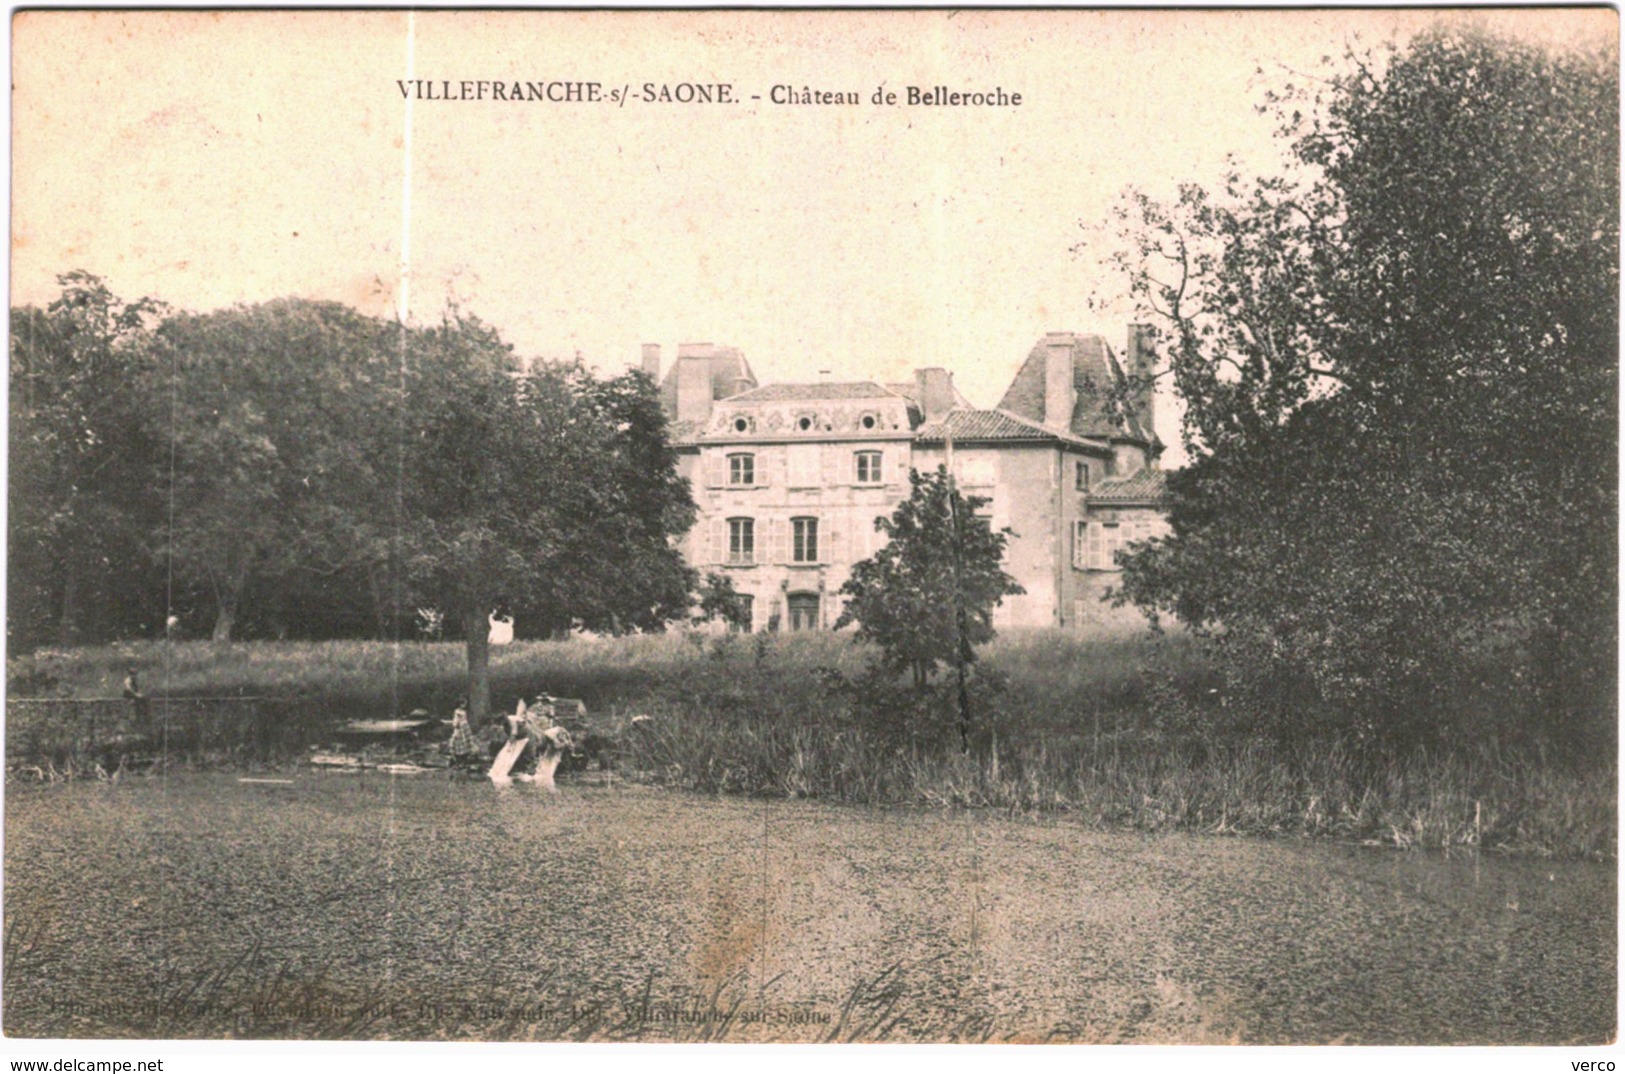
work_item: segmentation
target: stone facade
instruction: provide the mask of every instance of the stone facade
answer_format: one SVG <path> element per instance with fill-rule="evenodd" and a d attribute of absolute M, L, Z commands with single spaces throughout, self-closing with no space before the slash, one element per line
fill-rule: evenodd
<path fill-rule="evenodd" d="M 1007 600 L 994 617 L 997 626 L 1089 629 L 1122 624 L 1126 614 L 1102 604 L 1101 596 L 1117 577 L 1111 554 L 1126 542 L 1164 532 L 1160 446 L 1150 428 L 1149 389 L 1134 394 L 1116 355 L 1100 337 L 1051 332 L 1033 348 L 996 409 L 976 410 L 956 390 L 946 369 L 921 369 L 909 384 L 862 382 L 760 385 L 737 349 L 685 343 L 661 386 L 683 473 L 691 482 L 700 517 L 683 544 L 685 556 L 698 570 L 724 572 L 750 601 L 753 630 L 826 629 L 839 617 L 841 588 L 855 563 L 875 553 L 884 538 L 873 525 L 909 495 L 909 471 L 949 464 L 965 492 L 988 498 L 992 525 L 1013 530 L 1005 566 L 1027 593 Z M 1149 370 L 1151 341 L 1145 328 L 1130 328 L 1126 360 L 1131 373 Z M 659 347 L 645 345 L 642 367 L 659 378 Z"/>

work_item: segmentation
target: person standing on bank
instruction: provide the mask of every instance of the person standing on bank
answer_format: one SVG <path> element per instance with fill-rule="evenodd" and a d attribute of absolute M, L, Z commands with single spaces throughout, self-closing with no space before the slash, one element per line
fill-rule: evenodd
<path fill-rule="evenodd" d="M 454 764 L 467 764 L 472 761 L 477 762 L 480 751 L 479 746 L 472 732 L 468 720 L 467 703 L 465 699 L 459 701 L 452 718 L 452 734 L 446 749 Z"/>
<path fill-rule="evenodd" d="M 148 712 L 147 699 L 140 687 L 138 673 L 134 666 L 129 666 L 123 682 L 122 697 L 132 703 L 137 718 L 145 718 Z"/>

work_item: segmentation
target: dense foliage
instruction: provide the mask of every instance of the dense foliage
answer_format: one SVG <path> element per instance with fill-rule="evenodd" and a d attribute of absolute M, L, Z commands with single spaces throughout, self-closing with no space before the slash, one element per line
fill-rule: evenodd
<path fill-rule="evenodd" d="M 1172 376 L 1186 407 L 1184 436 L 1193 464 L 1170 478 L 1172 536 L 1125 557 L 1124 594 L 1217 634 L 1253 707 L 1295 727 L 1317 715 L 1391 738 L 1435 738 L 1460 722 L 1502 715 L 1568 733 L 1609 725 L 1617 638 L 1618 83 L 1614 56 L 1554 52 L 1456 29 L 1431 32 L 1380 56 L 1350 55 L 1330 80 L 1286 85 L 1270 99 L 1291 149 L 1286 174 L 1211 192 L 1187 186 L 1173 205 L 1134 195 L 1125 202 L 1123 258 L 1143 311 L 1167 325 Z"/>
<path fill-rule="evenodd" d="M 152 329 L 163 308 L 150 301 L 124 303 L 88 273 L 65 274 L 60 297 L 46 309 L 13 309 L 11 323 L 9 439 L 8 634 L 12 642 L 72 644 L 150 627 L 155 620 L 151 599 L 138 581 L 151 561 L 151 533 L 159 512 L 150 490 L 151 465 L 159 454 L 150 419 L 153 402 L 144 396 L 155 359 Z"/>
<path fill-rule="evenodd" d="M 639 372 L 604 380 L 575 363 L 520 363 L 492 327 L 453 313 L 434 326 L 401 325 L 370 318 L 335 303 L 288 299 L 201 314 L 173 313 L 150 301 L 123 303 L 93 276 L 63 276 L 63 295 L 47 309 L 14 309 L 11 355 L 11 508 L 8 631 L 13 648 L 163 634 L 291 637 L 398 636 L 417 607 L 435 607 L 470 644 L 471 669 L 483 666 L 488 614 L 498 606 L 514 611 L 533 635 L 576 626 L 612 633 L 656 629 L 687 614 L 695 579 L 669 540 L 691 526 L 694 508 L 673 456 L 654 385 Z"/>

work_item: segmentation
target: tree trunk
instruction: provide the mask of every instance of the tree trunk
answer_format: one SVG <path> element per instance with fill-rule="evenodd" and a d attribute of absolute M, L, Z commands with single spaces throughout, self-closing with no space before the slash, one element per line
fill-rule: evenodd
<path fill-rule="evenodd" d="M 468 713 L 471 727 L 476 729 L 484 725 L 490 712 L 489 653 L 489 624 L 486 610 L 482 607 L 472 607 L 464 610 L 463 623 L 466 641 Z"/>
<path fill-rule="evenodd" d="M 216 617 L 211 637 L 214 642 L 230 642 L 235 618 L 235 608 L 234 603 L 223 600 L 218 603 Z"/>
<path fill-rule="evenodd" d="M 76 556 L 71 553 L 65 557 L 63 585 L 58 632 L 59 644 L 64 647 L 71 647 L 77 644 L 79 636 L 79 570 Z"/>
<path fill-rule="evenodd" d="M 369 595 L 375 622 L 376 639 L 381 642 L 394 640 L 389 633 L 389 618 L 382 585 L 378 572 L 369 565 L 365 570 Z"/>
<path fill-rule="evenodd" d="M 282 642 L 287 640 L 290 629 L 285 612 L 285 602 L 279 589 L 275 589 L 270 595 L 267 619 L 273 635 L 277 641 Z"/>

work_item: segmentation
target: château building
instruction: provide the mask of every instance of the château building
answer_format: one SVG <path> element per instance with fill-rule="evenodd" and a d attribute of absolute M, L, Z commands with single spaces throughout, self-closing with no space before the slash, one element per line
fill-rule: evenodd
<path fill-rule="evenodd" d="M 686 558 L 697 570 L 727 574 L 750 605 L 752 630 L 828 629 L 843 605 L 838 594 L 853 564 L 874 554 L 884 539 L 873 524 L 910 495 L 909 470 L 933 470 L 949 461 L 963 491 L 990 500 L 984 510 L 994 527 L 1013 530 L 1004 567 L 1027 592 L 1005 600 L 994 616 L 996 626 L 1087 629 L 1138 617 L 1101 602 L 1117 576 L 1113 554 L 1128 542 L 1164 532 L 1163 485 L 1150 389 L 1128 390 L 1153 362 L 1150 328 L 1132 326 L 1121 359 L 1101 337 L 1054 331 L 1035 343 L 995 409 L 976 409 L 955 389 L 951 371 L 921 368 L 909 383 L 852 382 L 760 384 L 740 350 L 708 344 L 683 344 L 662 381 L 659 345 L 643 346 L 643 370 L 659 382 L 683 473 L 690 481 L 700 514 L 683 547 Z"/>

